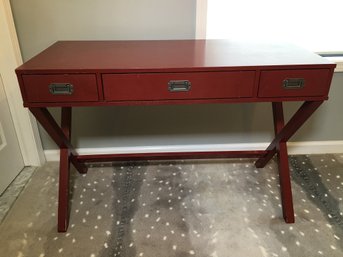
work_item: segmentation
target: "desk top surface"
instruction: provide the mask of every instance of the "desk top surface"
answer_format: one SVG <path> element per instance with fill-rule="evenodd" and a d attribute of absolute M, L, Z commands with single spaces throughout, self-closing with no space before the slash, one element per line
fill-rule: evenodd
<path fill-rule="evenodd" d="M 334 64 L 316 54 L 295 46 L 275 43 L 269 43 L 243 42 L 224 40 L 160 40 L 158 41 L 59 41 L 28 61 L 17 69 L 19 72 L 55 71 L 59 70 L 78 71 L 98 70 L 116 72 L 133 72 L 137 71 L 144 72 L 159 71 L 163 72 L 185 70 L 196 71 L 216 69 L 220 68 L 229 69 L 255 68 L 260 66 L 273 68 L 277 67 L 298 66 L 318 66 Z"/>

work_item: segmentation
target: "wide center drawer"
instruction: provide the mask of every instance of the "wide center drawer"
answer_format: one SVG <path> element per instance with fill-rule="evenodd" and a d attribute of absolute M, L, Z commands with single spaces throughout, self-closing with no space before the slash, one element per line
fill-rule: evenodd
<path fill-rule="evenodd" d="M 48 74 L 46 75 L 22 75 L 23 83 L 25 92 L 28 102 L 70 102 L 93 101 L 98 101 L 98 93 L 96 79 L 96 74 Z"/>
<path fill-rule="evenodd" d="M 203 72 L 181 73 L 154 73 L 132 74 L 103 74 L 102 77 L 105 100 L 110 101 L 150 100 L 186 99 L 230 98 L 249 97 L 253 97 L 253 91 L 255 75 L 255 71 L 239 71 L 237 72 Z"/>

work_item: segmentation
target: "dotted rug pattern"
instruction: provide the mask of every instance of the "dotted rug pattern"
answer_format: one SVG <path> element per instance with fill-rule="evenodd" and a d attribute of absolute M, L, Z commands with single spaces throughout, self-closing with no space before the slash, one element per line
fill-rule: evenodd
<path fill-rule="evenodd" d="M 296 224 L 285 224 L 282 218 L 277 166 L 273 160 L 264 169 L 256 169 L 253 164 L 253 160 L 241 160 L 181 161 L 97 164 L 90 168 L 87 174 L 81 176 L 73 169 L 71 174 L 70 219 L 69 230 L 65 233 L 56 233 L 58 174 L 58 163 L 49 163 L 37 170 L 19 197 L 0 227 L 0 256 L 12 257 L 52 257 L 56 256 L 81 257 L 133 256 L 160 257 L 209 256 L 213 257 L 280 256 L 322 256 L 339 257 L 343 256 L 343 189 L 343 155 L 315 155 L 311 156 L 294 156 L 290 158 L 294 206 L 296 215 Z"/>

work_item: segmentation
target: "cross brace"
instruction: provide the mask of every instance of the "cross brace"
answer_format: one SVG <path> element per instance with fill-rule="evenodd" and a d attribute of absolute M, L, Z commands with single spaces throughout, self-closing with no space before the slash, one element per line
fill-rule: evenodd
<path fill-rule="evenodd" d="M 294 223 L 294 216 L 290 178 L 287 149 L 286 143 L 290 138 L 304 123 L 321 104 L 324 101 L 305 101 L 285 126 L 284 122 L 282 102 L 276 102 L 272 103 L 273 111 L 275 138 L 265 151 L 232 151 L 218 152 L 214 151 L 202 152 L 162 153 L 120 154 L 94 155 L 78 155 L 71 143 L 71 125 L 72 107 L 61 107 L 61 125 L 60 127 L 46 108 L 40 107 L 29 108 L 32 113 L 54 141 L 60 147 L 59 195 L 58 216 L 58 232 L 64 232 L 68 229 L 69 213 L 69 178 L 70 162 L 81 173 L 87 173 L 87 167 L 84 162 L 99 161 L 122 160 L 143 160 L 174 159 L 209 158 L 249 157 L 258 159 L 255 164 L 257 168 L 263 168 L 274 155 L 278 154 L 278 160 L 283 212 L 284 219 L 288 223 Z"/>

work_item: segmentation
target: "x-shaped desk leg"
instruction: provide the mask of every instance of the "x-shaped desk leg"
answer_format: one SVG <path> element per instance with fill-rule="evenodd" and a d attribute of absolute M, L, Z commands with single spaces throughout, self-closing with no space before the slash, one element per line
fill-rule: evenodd
<path fill-rule="evenodd" d="M 294 214 L 289 167 L 288 160 L 287 146 L 286 143 L 289 139 L 304 123 L 322 103 L 322 101 L 308 101 L 303 104 L 285 126 L 284 123 L 283 108 L 281 102 L 275 102 L 272 104 L 273 108 L 275 138 L 266 150 L 266 154 L 257 160 L 255 164 L 257 168 L 263 168 L 272 157 L 277 153 L 278 157 L 278 161 L 280 182 L 281 196 L 282 200 L 283 216 L 287 224 L 288 223 L 294 223 Z"/>
<path fill-rule="evenodd" d="M 324 101 L 306 101 L 293 116 L 285 126 L 283 116 L 282 103 L 277 102 L 273 104 L 274 125 L 275 133 L 275 138 L 266 150 L 264 155 L 257 160 L 255 164 L 257 168 L 263 168 L 274 155 L 278 153 L 281 193 L 284 219 L 288 223 L 294 222 L 294 217 L 290 179 L 287 150 L 286 143 L 289 139 L 301 126 L 321 104 Z M 67 230 L 69 217 L 68 204 L 69 198 L 69 175 L 70 163 L 72 163 L 79 172 L 83 173 L 87 172 L 87 167 L 77 159 L 78 155 L 70 142 L 71 126 L 71 107 L 63 107 L 62 111 L 61 128 L 56 122 L 46 108 L 30 108 L 30 110 L 51 137 L 60 148 L 60 167 L 59 190 L 58 223 L 58 232 L 64 232 Z"/>
<path fill-rule="evenodd" d="M 59 185 L 58 224 L 58 232 L 64 232 L 67 230 L 69 217 L 69 181 L 70 161 L 80 173 L 87 173 L 87 167 L 83 163 L 79 163 L 76 158 L 77 154 L 70 142 L 71 134 L 71 107 L 63 107 L 61 111 L 61 126 L 60 128 L 49 112 L 46 108 L 30 108 L 30 110 L 44 128 L 59 147 L 60 149 L 60 162 Z"/>

